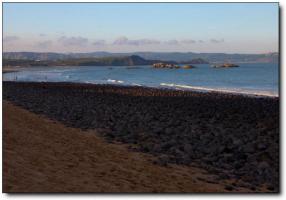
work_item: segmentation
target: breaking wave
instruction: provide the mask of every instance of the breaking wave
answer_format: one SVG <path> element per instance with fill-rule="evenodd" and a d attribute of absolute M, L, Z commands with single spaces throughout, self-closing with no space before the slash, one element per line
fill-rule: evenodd
<path fill-rule="evenodd" d="M 204 92 L 219 92 L 237 94 L 241 94 L 250 95 L 261 96 L 278 97 L 278 94 L 268 91 L 257 91 L 238 89 L 234 89 L 216 88 L 212 88 L 196 86 L 184 85 L 169 83 L 160 83 L 160 86 L 168 87 L 178 89 L 185 89 L 197 91 Z"/>
<path fill-rule="evenodd" d="M 107 82 L 118 83 L 124 83 L 124 81 L 111 79 L 108 79 Z"/>

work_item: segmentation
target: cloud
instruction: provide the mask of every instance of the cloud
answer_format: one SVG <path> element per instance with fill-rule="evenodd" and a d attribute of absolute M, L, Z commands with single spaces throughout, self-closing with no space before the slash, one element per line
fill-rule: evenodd
<path fill-rule="evenodd" d="M 210 39 L 210 42 L 213 43 L 223 43 L 224 41 L 224 39 L 219 39 L 221 40 L 215 39 Z"/>
<path fill-rule="evenodd" d="M 106 41 L 104 40 L 97 40 L 93 42 L 92 45 L 98 46 L 102 46 L 106 44 Z"/>
<path fill-rule="evenodd" d="M 188 39 L 184 40 L 181 40 L 180 43 L 185 44 L 192 44 L 196 43 L 196 40 Z"/>
<path fill-rule="evenodd" d="M 138 45 L 147 45 L 158 44 L 162 43 L 160 41 L 152 39 L 140 39 L 142 40 L 138 40 L 136 41 L 140 44 Z"/>
<path fill-rule="evenodd" d="M 115 45 L 132 45 L 136 46 L 145 45 L 160 44 L 160 41 L 151 39 L 143 39 L 133 40 L 129 40 L 127 37 L 123 36 L 124 37 L 120 37 L 116 39 L 113 43 Z"/>
<path fill-rule="evenodd" d="M 128 42 L 128 38 L 123 36 L 124 37 L 120 37 L 116 39 L 113 43 L 113 44 L 118 45 L 126 45 Z"/>
<path fill-rule="evenodd" d="M 165 44 L 170 45 L 178 45 L 179 44 L 178 40 L 172 39 L 174 40 L 171 40 L 165 41 Z"/>
<path fill-rule="evenodd" d="M 63 36 L 59 38 L 58 41 L 59 42 L 65 46 L 77 46 L 82 47 L 87 45 L 88 44 L 88 40 L 87 38 L 79 37 L 69 37 Z"/>
<path fill-rule="evenodd" d="M 204 43 L 204 41 L 202 40 L 198 40 L 199 43 Z"/>
<path fill-rule="evenodd" d="M 42 33 L 38 35 L 41 37 L 45 37 L 47 35 Z"/>
<path fill-rule="evenodd" d="M 7 36 L 3 38 L 3 41 L 6 42 L 11 42 L 21 39 L 19 37 L 15 36 Z"/>
<path fill-rule="evenodd" d="M 44 49 L 48 48 L 53 45 L 51 44 L 54 43 L 50 40 L 46 40 L 46 41 L 39 42 L 36 44 L 36 48 L 37 47 Z"/>

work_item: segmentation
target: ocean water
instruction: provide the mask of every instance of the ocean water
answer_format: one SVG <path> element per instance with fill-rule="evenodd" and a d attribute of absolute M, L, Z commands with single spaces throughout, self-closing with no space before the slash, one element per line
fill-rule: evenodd
<path fill-rule="evenodd" d="M 3 81 L 25 81 L 48 82 L 80 82 L 85 83 L 108 84 L 145 86 L 149 87 L 170 88 L 181 90 L 219 91 L 225 92 L 260 95 L 273 96 L 278 96 L 279 92 L 279 65 L 271 63 L 245 63 L 236 68 L 213 68 L 207 64 L 197 64 L 195 69 L 156 69 L 151 66 L 134 66 L 130 67 L 126 66 L 86 66 L 74 67 L 70 66 L 40 67 L 34 67 L 26 68 L 18 72 L 8 73 L 3 74 Z"/>

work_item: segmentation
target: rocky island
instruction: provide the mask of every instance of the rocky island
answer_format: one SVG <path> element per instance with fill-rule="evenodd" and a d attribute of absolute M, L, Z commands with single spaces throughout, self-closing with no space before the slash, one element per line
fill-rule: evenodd
<path fill-rule="evenodd" d="M 177 69 L 181 67 L 180 66 L 170 63 L 154 63 L 153 66 L 155 68 L 168 68 L 173 69 L 173 68 Z"/>
<path fill-rule="evenodd" d="M 185 65 L 181 67 L 181 66 L 175 64 L 169 63 L 154 63 L 153 66 L 155 68 L 162 68 L 177 69 L 181 68 L 186 69 L 190 69 L 195 68 L 194 66 L 190 65 Z"/>
<path fill-rule="evenodd" d="M 238 67 L 240 66 L 235 64 L 229 63 L 225 63 L 223 64 L 218 64 L 212 65 L 212 67 L 217 68 L 229 68 L 234 67 Z"/>
<path fill-rule="evenodd" d="M 186 69 L 192 69 L 196 67 L 192 65 L 191 65 L 185 65 L 181 68 Z"/>

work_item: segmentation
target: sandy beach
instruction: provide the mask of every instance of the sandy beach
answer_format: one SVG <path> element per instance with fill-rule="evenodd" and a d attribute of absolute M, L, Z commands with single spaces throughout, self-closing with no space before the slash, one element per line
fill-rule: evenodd
<path fill-rule="evenodd" d="M 279 192 L 279 98 L 259 97 L 249 97 L 238 95 L 214 93 L 205 93 L 155 89 L 139 87 L 125 87 L 101 85 L 62 83 L 23 83 L 3 82 L 3 87 L 4 151 L 4 172 L 3 176 L 4 192 L 226 192 Z"/>
<path fill-rule="evenodd" d="M 3 151 L 4 161 L 3 165 L 4 169 L 3 192 L 252 192 L 244 188 L 237 188 L 232 191 L 226 190 L 231 186 L 231 181 L 212 182 L 214 176 L 199 168 L 174 165 L 168 167 L 164 167 L 153 164 L 154 157 L 149 155 L 136 152 L 130 152 L 126 145 L 105 142 L 102 138 L 98 137 L 96 131 L 84 131 L 73 128 L 69 128 L 60 123 L 32 113 L 8 102 L 4 101 L 3 106 L 4 110 L 4 138 L 3 136 L 4 152 Z"/>

